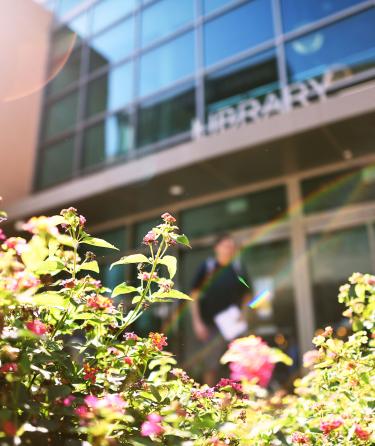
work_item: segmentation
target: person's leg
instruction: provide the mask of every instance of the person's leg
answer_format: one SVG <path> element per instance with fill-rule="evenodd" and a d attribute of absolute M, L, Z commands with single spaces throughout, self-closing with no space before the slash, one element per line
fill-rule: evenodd
<path fill-rule="evenodd" d="M 207 351 L 204 357 L 203 363 L 204 369 L 202 376 L 203 380 L 203 383 L 208 385 L 211 387 L 215 385 L 221 377 L 219 375 L 221 367 L 220 360 L 227 348 L 226 342 L 215 327 L 211 331 L 211 335 L 205 347 Z"/>

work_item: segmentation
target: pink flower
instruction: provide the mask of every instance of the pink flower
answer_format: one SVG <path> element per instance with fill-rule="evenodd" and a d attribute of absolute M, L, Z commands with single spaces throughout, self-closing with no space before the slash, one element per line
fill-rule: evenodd
<path fill-rule="evenodd" d="M 2 429 L 5 434 L 9 437 L 13 437 L 16 435 L 17 431 L 17 426 L 12 422 L 8 420 L 7 420 L 2 423 Z"/>
<path fill-rule="evenodd" d="M 307 351 L 303 356 L 303 366 L 307 368 L 312 366 L 313 365 L 318 363 L 321 357 L 321 355 L 319 351 L 315 349 L 313 350 Z"/>
<path fill-rule="evenodd" d="M 112 306 L 112 301 L 111 299 L 104 296 L 99 295 L 95 294 L 93 294 L 87 298 L 87 305 L 92 308 L 103 311 L 112 309 L 113 305 Z"/>
<path fill-rule="evenodd" d="M 133 332 L 126 332 L 124 335 L 125 340 L 129 341 L 130 340 L 136 341 L 140 338 Z"/>
<path fill-rule="evenodd" d="M 241 383 L 238 382 L 233 380 L 234 379 L 221 378 L 220 380 L 215 387 L 218 390 L 224 387 L 230 387 L 237 393 L 242 393 L 243 390 L 242 387 Z"/>
<path fill-rule="evenodd" d="M 150 436 L 154 435 L 157 436 L 161 435 L 164 431 L 163 427 L 159 424 L 162 420 L 161 416 L 157 414 L 151 414 L 147 416 L 147 421 L 143 422 L 141 426 L 141 435 L 144 436 Z"/>
<path fill-rule="evenodd" d="M 157 243 L 157 235 L 155 232 L 151 230 L 144 236 L 143 240 L 143 244 L 148 245 L 148 244 Z"/>
<path fill-rule="evenodd" d="M 18 364 L 16 363 L 6 363 L 0 367 L 0 372 L 5 373 L 16 373 L 18 370 Z"/>
<path fill-rule="evenodd" d="M 293 443 L 302 444 L 307 444 L 307 446 L 310 442 L 308 436 L 300 432 L 294 432 L 292 435 L 291 439 Z"/>
<path fill-rule="evenodd" d="M 141 272 L 138 274 L 138 278 L 144 281 L 147 281 L 151 279 L 151 274 L 148 272 Z M 156 280 L 158 278 L 157 273 L 153 273 L 152 278 Z"/>
<path fill-rule="evenodd" d="M 328 435 L 331 431 L 336 429 L 340 427 L 343 423 L 343 421 L 342 420 L 338 418 L 339 419 L 333 419 L 321 422 L 320 426 L 320 430 L 326 435 Z"/>
<path fill-rule="evenodd" d="M 46 333 L 48 330 L 47 326 L 42 322 L 38 319 L 35 319 L 35 320 L 27 322 L 26 325 L 27 329 L 37 335 L 40 336 Z"/>
<path fill-rule="evenodd" d="M 197 390 L 192 390 L 192 391 L 191 395 L 193 399 L 199 399 L 204 398 L 211 399 L 214 397 L 215 393 L 215 388 L 213 387 L 208 387 Z"/>
<path fill-rule="evenodd" d="M 77 285 L 77 281 L 75 279 L 71 278 L 70 279 L 62 280 L 61 282 L 61 286 L 65 288 L 71 289 L 75 287 Z"/>
<path fill-rule="evenodd" d="M 79 406 L 74 410 L 75 414 L 79 416 L 81 418 L 87 418 L 89 416 L 90 412 L 87 406 L 83 405 L 82 405 L 80 406 Z"/>
<path fill-rule="evenodd" d="M 149 337 L 154 347 L 161 351 L 162 349 L 163 351 L 163 347 L 168 345 L 166 341 L 168 339 L 164 335 L 159 333 L 155 333 L 151 332 L 150 334 L 149 332 Z"/>
<path fill-rule="evenodd" d="M 88 395 L 84 400 L 87 406 L 93 410 L 94 412 L 103 409 L 108 409 L 112 411 L 118 412 L 122 412 L 123 408 L 127 405 L 120 395 L 116 394 L 109 394 L 101 398 L 99 398 L 93 395 Z"/>
<path fill-rule="evenodd" d="M 6 238 L 5 234 L 1 228 L 0 229 L 0 240 L 6 240 Z"/>
<path fill-rule="evenodd" d="M 130 366 L 133 365 L 133 361 L 131 357 L 127 356 L 125 356 L 123 360 L 124 360 L 124 362 Z"/>
<path fill-rule="evenodd" d="M 80 215 L 79 218 L 79 222 L 80 226 L 84 227 L 82 226 L 84 226 L 86 222 L 86 218 L 84 216 Z"/>
<path fill-rule="evenodd" d="M 355 433 L 358 438 L 365 441 L 369 439 L 372 433 L 362 428 L 360 425 L 356 424 L 355 427 Z"/>
<path fill-rule="evenodd" d="M 53 221 L 53 219 L 45 216 L 41 216 L 39 217 L 33 217 L 27 222 L 23 224 L 22 229 L 33 234 L 41 232 L 45 232 L 53 236 L 58 236 L 58 230 L 56 226 Z"/>
<path fill-rule="evenodd" d="M 161 217 L 164 221 L 164 222 L 172 224 L 176 222 L 176 220 L 172 215 L 167 212 L 163 214 L 162 213 Z"/>
<path fill-rule="evenodd" d="M 271 378 L 275 366 L 272 354 L 272 349 L 259 337 L 250 336 L 237 339 L 230 344 L 228 350 L 221 360 L 225 363 L 229 362 L 230 374 L 230 378 L 235 381 L 240 381 L 244 379 L 249 380 L 255 380 L 257 384 L 263 387 L 267 386 Z"/>
<path fill-rule="evenodd" d="M 62 404 L 66 407 L 67 407 L 71 406 L 74 400 L 76 399 L 75 396 L 71 395 L 68 396 L 62 399 Z"/>
<path fill-rule="evenodd" d="M 20 237 L 11 237 L 7 239 L 6 239 L 3 245 L 4 249 L 14 249 L 18 255 L 20 255 L 27 250 L 27 245 L 26 240 Z"/>
<path fill-rule="evenodd" d="M 40 285 L 40 280 L 30 272 L 26 271 L 17 271 L 13 277 L 9 277 L 8 283 L 6 284 L 6 288 L 11 291 L 19 291 L 27 289 L 36 287 Z"/>

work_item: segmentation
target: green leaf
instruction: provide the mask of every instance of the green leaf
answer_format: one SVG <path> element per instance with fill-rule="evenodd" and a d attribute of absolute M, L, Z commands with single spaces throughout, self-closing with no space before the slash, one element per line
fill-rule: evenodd
<path fill-rule="evenodd" d="M 40 306 L 65 308 L 68 306 L 69 300 L 63 296 L 57 293 L 53 292 L 46 292 L 38 294 L 37 294 L 32 297 L 32 303 L 33 303 Z"/>
<path fill-rule="evenodd" d="M 99 267 L 97 261 L 89 261 L 91 262 L 86 262 L 82 264 L 79 268 L 79 271 L 84 270 L 92 271 L 98 273 L 99 273 Z"/>
<path fill-rule="evenodd" d="M 64 217 L 59 215 L 54 215 L 56 216 L 49 217 L 49 219 L 48 220 L 51 225 L 55 226 L 63 224 L 66 224 L 67 222 Z"/>
<path fill-rule="evenodd" d="M 244 285 L 248 288 L 249 288 L 249 286 L 243 277 L 239 276 L 237 276 L 238 280 Z"/>
<path fill-rule="evenodd" d="M 162 292 L 153 294 L 153 297 L 158 298 L 168 298 L 179 299 L 192 300 L 191 297 L 184 293 L 173 289 L 168 292 Z"/>
<path fill-rule="evenodd" d="M 64 269 L 64 265 L 62 262 L 54 260 L 45 260 L 39 264 L 37 270 L 36 268 L 36 273 L 39 274 L 44 274 L 57 273 L 63 270 Z"/>
<path fill-rule="evenodd" d="M 93 246 L 107 248 L 112 249 L 119 250 L 118 248 L 102 239 L 89 236 L 90 235 L 85 235 L 85 237 L 79 242 L 81 243 L 91 245 Z"/>
<path fill-rule="evenodd" d="M 149 259 L 144 255 L 142 254 L 135 254 L 123 257 L 118 261 L 113 263 L 112 263 L 110 268 L 111 270 L 113 266 L 118 265 L 128 264 L 137 263 L 150 263 Z"/>
<path fill-rule="evenodd" d="M 174 256 L 168 255 L 167 255 L 162 258 L 158 260 L 158 263 L 166 266 L 168 270 L 170 278 L 171 279 L 175 276 L 177 269 L 177 260 Z"/>
<path fill-rule="evenodd" d="M 115 297 L 119 295 L 126 294 L 139 291 L 135 287 L 126 285 L 126 282 L 123 283 L 118 285 L 114 288 L 114 289 L 112 293 L 112 297 Z"/>
<path fill-rule="evenodd" d="M 174 234 L 173 236 L 171 233 L 171 237 L 177 242 L 181 244 L 191 248 L 191 246 L 189 240 L 187 236 L 183 234 L 178 235 Z"/>

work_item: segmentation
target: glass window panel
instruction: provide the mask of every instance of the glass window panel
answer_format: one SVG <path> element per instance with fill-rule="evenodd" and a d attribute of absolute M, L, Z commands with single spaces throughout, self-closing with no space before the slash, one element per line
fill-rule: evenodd
<path fill-rule="evenodd" d="M 73 92 L 73 93 L 66 96 L 62 99 L 54 103 L 47 108 L 46 112 L 45 125 L 45 139 L 51 138 L 62 132 L 73 129 L 75 125 L 76 121 L 77 108 L 78 102 L 78 95 L 77 91 Z"/>
<path fill-rule="evenodd" d="M 192 21 L 194 17 L 194 0 L 180 0 L 176 2 L 175 0 L 160 0 L 143 11 L 142 16 L 142 45 L 145 46 L 155 40 L 163 37 L 169 34 Z"/>
<path fill-rule="evenodd" d="M 132 83 L 133 75 L 133 63 L 129 63 L 107 72 L 103 75 L 89 82 L 88 87 L 86 112 L 87 116 L 91 116 L 97 113 L 122 107 L 129 103 L 132 99 L 133 87 Z"/>
<path fill-rule="evenodd" d="M 231 2 L 233 2 L 233 0 L 203 0 L 203 3 L 204 13 L 207 14 Z"/>
<path fill-rule="evenodd" d="M 185 211 L 182 215 L 182 228 L 184 233 L 189 234 L 189 238 L 200 237 L 209 234 L 214 234 L 223 231 L 265 223 L 279 217 L 285 213 L 287 208 L 286 195 L 284 186 L 279 186 L 274 188 L 237 197 Z"/>
<path fill-rule="evenodd" d="M 129 55 L 134 50 L 134 18 L 132 17 L 111 28 L 93 39 L 90 43 L 90 71 L 92 71 L 103 66 L 117 62 Z"/>
<path fill-rule="evenodd" d="M 83 150 L 83 166 L 88 167 L 100 164 L 104 162 L 125 154 L 133 144 L 133 129 L 131 124 L 129 115 L 125 112 L 121 112 L 107 118 L 99 124 L 88 128 L 84 133 Z"/>
<path fill-rule="evenodd" d="M 85 11 L 85 12 L 79 15 L 71 21 L 70 20 L 69 26 L 79 37 L 83 38 L 87 37 L 87 36 L 89 32 L 89 16 L 87 11 Z"/>
<path fill-rule="evenodd" d="M 111 269 L 110 268 L 111 263 L 107 264 L 100 264 L 99 267 L 100 269 L 99 278 L 104 286 L 110 288 L 112 291 L 116 286 L 125 281 L 125 269 L 120 266 L 115 267 Z M 116 305 L 120 303 L 124 301 L 124 296 L 120 296 L 114 299 Z"/>
<path fill-rule="evenodd" d="M 177 80 L 193 74 L 195 66 L 194 59 L 194 36 L 192 31 L 179 37 L 168 43 L 146 53 L 141 57 L 140 78 L 140 94 L 143 96 L 165 87 Z"/>
<path fill-rule="evenodd" d="M 100 261 L 109 256 L 117 256 L 121 253 L 127 250 L 126 237 L 126 228 L 122 227 L 112 229 L 98 233 L 94 234 L 95 237 L 101 238 L 117 247 L 120 251 L 115 251 L 110 249 L 91 246 L 90 245 L 89 250 L 95 253 L 97 259 Z"/>
<path fill-rule="evenodd" d="M 63 27 L 57 31 L 52 35 L 51 42 L 51 53 L 52 65 L 59 67 L 64 63 L 69 56 L 73 48 L 79 44 L 80 40 L 78 36 L 74 32 L 74 31 L 67 27 Z"/>
<path fill-rule="evenodd" d="M 309 179 L 302 182 L 302 191 L 304 202 L 304 212 L 309 214 L 316 212 L 328 210 L 359 203 L 375 200 L 375 165 L 370 165 L 360 170 L 353 170 L 326 175 Z"/>
<path fill-rule="evenodd" d="M 68 138 L 61 142 L 50 146 L 43 150 L 42 163 L 38 180 L 38 183 L 41 188 L 48 187 L 63 181 L 71 177 L 73 168 L 74 146 L 74 138 Z"/>
<path fill-rule="evenodd" d="M 63 65 L 60 62 L 59 66 L 55 65 L 50 68 L 50 76 L 52 76 L 52 79 L 48 86 L 48 94 L 52 95 L 60 92 L 70 84 L 74 82 L 78 81 L 80 73 L 81 61 L 81 48 L 72 53 Z"/>
<path fill-rule="evenodd" d="M 286 56 L 288 76 L 290 81 L 300 81 L 309 78 L 339 71 L 344 75 L 348 75 L 368 69 L 375 66 L 375 8 L 374 8 L 304 36 L 291 42 L 286 45 Z"/>
<path fill-rule="evenodd" d="M 241 6 L 206 23 L 204 27 L 204 40 L 205 64 L 210 65 L 235 54 L 257 45 L 274 37 L 271 5 L 269 0 L 254 0 Z"/>
<path fill-rule="evenodd" d="M 136 5 L 136 0 L 103 0 L 94 6 L 93 10 L 92 29 L 92 33 L 95 33 L 108 26 L 112 23 L 118 20 L 120 17 L 125 15 L 132 11 Z"/>
<path fill-rule="evenodd" d="M 78 6 L 83 0 L 60 0 L 58 1 L 57 14 L 61 16 L 62 16 L 69 12 Z"/>
<path fill-rule="evenodd" d="M 295 0 L 282 0 L 281 4 L 283 27 L 286 32 L 300 27 L 328 16 L 348 7 L 355 5 L 361 2 L 361 0 L 320 0 L 316 1 L 306 0 L 299 0 L 297 8 Z"/>
<path fill-rule="evenodd" d="M 283 366 L 276 368 L 274 377 L 282 386 L 298 368 L 298 347 L 294 296 L 290 246 L 289 242 L 284 240 L 260 245 L 249 245 L 242 249 L 241 259 L 253 288 L 252 301 L 261 295 L 266 296 L 258 302 L 256 308 L 249 309 L 248 314 L 250 331 L 262 337 L 271 345 L 279 348 L 292 357 L 295 362 L 292 368 Z"/>
<path fill-rule="evenodd" d="M 206 77 L 205 84 L 206 108 L 207 113 L 214 112 L 222 108 L 235 105 L 244 100 L 251 97 L 262 97 L 269 93 L 278 89 L 278 76 L 276 55 L 274 51 L 270 50 L 253 57 L 248 58 L 238 63 L 217 71 Z"/>
<path fill-rule="evenodd" d="M 192 120 L 195 115 L 195 90 L 192 85 L 188 85 L 168 93 L 151 101 L 141 104 L 139 111 L 137 136 L 138 146 L 144 146 L 190 130 Z"/>
<path fill-rule="evenodd" d="M 354 272 L 371 272 L 371 263 L 369 243 L 366 227 L 358 227 L 356 228 L 343 230 L 332 233 L 317 234 L 309 237 L 309 251 L 312 276 L 313 292 L 316 323 L 316 327 L 324 328 L 326 325 L 338 326 L 342 324 L 347 320 L 341 315 L 344 309 L 343 305 L 338 303 L 337 297 L 339 288 L 342 284 L 346 283 L 349 276 Z"/>

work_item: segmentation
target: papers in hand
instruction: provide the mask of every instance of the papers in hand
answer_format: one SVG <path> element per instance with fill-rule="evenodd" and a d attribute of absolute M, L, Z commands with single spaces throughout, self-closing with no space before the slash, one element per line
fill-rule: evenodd
<path fill-rule="evenodd" d="M 215 323 L 219 331 L 225 340 L 229 341 L 234 339 L 242 334 L 247 331 L 247 323 L 243 320 L 241 312 L 238 306 L 232 305 L 216 315 L 214 318 Z"/>

